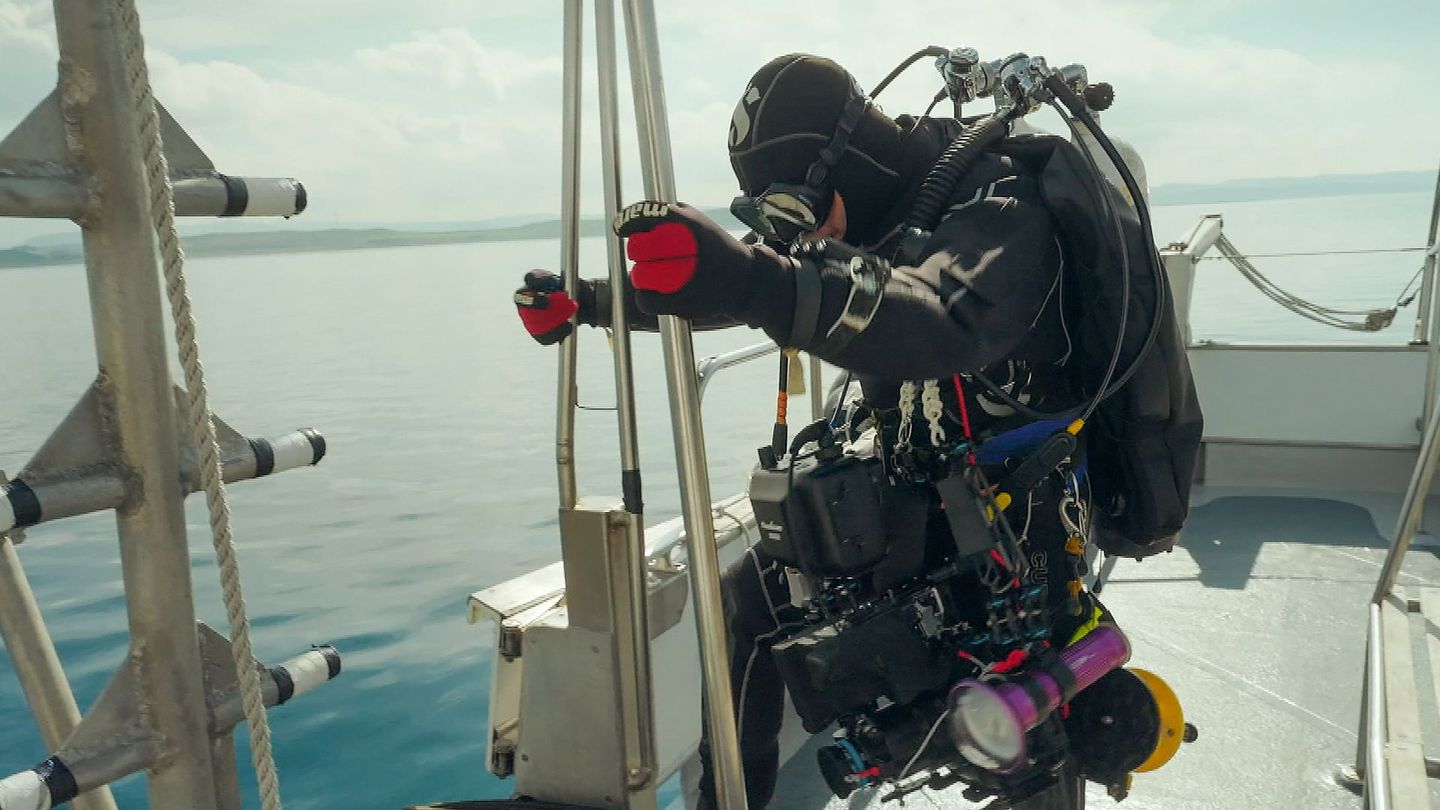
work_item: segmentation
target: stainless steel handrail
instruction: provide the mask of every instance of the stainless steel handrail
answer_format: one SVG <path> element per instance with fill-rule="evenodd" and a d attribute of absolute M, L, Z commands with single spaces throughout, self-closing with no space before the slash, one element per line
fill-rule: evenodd
<path fill-rule="evenodd" d="M 613 353 L 621 468 L 622 506 L 627 515 L 625 551 L 630 610 L 629 631 L 621 648 L 628 659 L 622 671 L 625 681 L 624 704 L 627 739 L 627 782 L 632 789 L 654 787 L 658 768 L 652 693 L 653 676 L 649 642 L 650 634 L 646 587 L 648 563 L 645 551 L 645 533 L 631 339 L 628 321 L 622 317 L 613 323 Z M 614 0 L 595 0 L 596 45 L 602 155 L 602 172 L 606 211 L 614 216 L 622 205 L 615 18 Z M 613 312 L 623 312 L 626 304 L 625 274 L 627 267 L 622 242 L 612 229 L 606 228 L 608 266 Z"/>
<path fill-rule="evenodd" d="M 1432 485 L 1437 464 L 1440 460 L 1440 409 L 1433 409 L 1427 424 L 1417 461 L 1400 510 L 1393 541 L 1387 553 L 1370 603 L 1367 630 L 1367 654 L 1363 688 L 1365 697 L 1362 705 L 1361 740 L 1356 771 L 1364 777 L 1368 808 L 1375 810 L 1388 810 L 1391 806 L 1389 773 L 1390 761 L 1386 755 L 1388 740 L 1385 671 L 1386 656 L 1382 628 L 1382 605 L 1391 595 L 1405 557 L 1419 528 L 1422 505 Z"/>
<path fill-rule="evenodd" d="M 1437 379 L 1440 375 L 1440 313 L 1434 305 L 1435 297 L 1440 280 L 1437 276 L 1437 252 L 1440 248 L 1440 171 L 1437 171 L 1437 181 L 1427 242 L 1428 248 L 1422 269 L 1421 295 L 1414 338 L 1415 342 L 1428 341 L 1429 356 L 1427 365 L 1426 394 L 1422 420 L 1428 422 L 1435 407 L 1437 392 Z"/>
<path fill-rule="evenodd" d="M 714 759 L 716 800 L 721 810 L 739 810 L 747 806 L 729 676 L 718 557 L 712 539 L 714 530 L 692 336 L 689 322 L 674 316 L 660 316 L 659 323 L 664 354 L 684 521 L 689 542 L 691 577 L 701 655 L 708 734 Z M 651 0 L 626 0 L 624 8 L 646 196 L 656 200 L 677 200 L 654 9 Z"/>
<path fill-rule="evenodd" d="M 1367 630 L 1368 637 L 1365 675 L 1366 681 L 1365 703 L 1362 709 L 1366 718 L 1366 726 L 1362 730 L 1364 759 L 1357 770 L 1363 775 L 1368 808 L 1375 810 L 1386 810 L 1390 807 L 1389 796 L 1389 783 L 1385 752 L 1387 732 L 1383 645 L 1381 627 L 1381 606 L 1373 601 L 1369 607 Z"/>
<path fill-rule="evenodd" d="M 563 37 L 564 41 L 562 90 L 562 206 L 560 267 L 566 290 L 574 298 L 579 285 L 580 167 L 581 155 L 581 75 L 583 64 L 582 0 L 568 0 L 564 5 Z M 560 509 L 574 508 L 578 499 L 574 438 L 577 405 L 578 331 L 561 341 L 557 399 L 556 458 Z"/>
<path fill-rule="evenodd" d="M 779 345 L 767 341 L 716 355 L 707 356 L 696 363 L 696 372 L 699 394 L 702 399 L 711 380 L 722 370 L 779 352 Z"/>

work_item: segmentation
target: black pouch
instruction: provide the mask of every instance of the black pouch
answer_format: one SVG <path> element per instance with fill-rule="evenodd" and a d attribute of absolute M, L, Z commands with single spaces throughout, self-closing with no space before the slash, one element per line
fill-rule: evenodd
<path fill-rule="evenodd" d="M 819 732 L 841 715 L 866 706 L 883 696 L 898 704 L 908 704 L 924 693 L 947 686 L 952 675 L 951 658 L 942 650 L 929 644 L 916 628 L 907 607 L 894 607 L 859 622 L 841 621 L 812 628 L 774 645 L 771 652 L 806 731 Z"/>
<path fill-rule="evenodd" d="M 760 548 L 781 562 L 815 576 L 854 576 L 872 567 L 887 554 L 887 535 L 883 520 L 885 480 L 880 459 L 845 455 L 830 461 L 805 460 L 796 463 L 792 476 L 785 460 L 774 469 L 757 469 L 752 475 L 749 494 L 761 535 Z"/>
<path fill-rule="evenodd" d="M 957 473 L 939 481 L 935 486 L 944 506 L 944 512 L 960 559 L 987 551 L 994 546 L 994 535 L 978 493 L 968 476 L 962 473 Z"/>

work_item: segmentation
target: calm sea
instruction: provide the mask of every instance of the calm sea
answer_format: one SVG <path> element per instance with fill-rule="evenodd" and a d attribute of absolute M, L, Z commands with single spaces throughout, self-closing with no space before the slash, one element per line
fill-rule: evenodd
<path fill-rule="evenodd" d="M 311 425 L 325 433 L 331 451 L 320 466 L 230 488 L 257 654 L 275 663 L 323 640 L 339 646 L 346 665 L 341 679 L 272 713 L 282 784 L 290 808 L 396 807 L 418 801 L 505 796 L 511 787 L 484 770 L 491 630 L 464 621 L 467 594 L 558 559 L 553 451 L 555 359 L 521 331 L 508 299 L 524 269 L 556 265 L 558 244 L 538 241 L 330 253 L 194 260 L 190 274 L 214 410 L 243 433 L 265 436 Z M 95 370 L 84 270 L 58 267 L 0 272 L 0 324 L 7 346 L 0 372 L 0 469 L 16 473 L 88 385 Z M 125 652 L 127 635 L 113 518 L 96 514 L 30 530 L 20 553 L 82 707 L 94 699 Z M 1341 250 L 1422 245 L 1430 211 L 1429 194 L 1397 194 L 1155 209 L 1157 237 L 1163 242 L 1182 237 L 1203 212 L 1223 211 L 1231 239 L 1246 252 Z M 1405 342 L 1412 335 L 1413 305 L 1384 333 L 1360 336 L 1305 322 L 1260 296 L 1223 262 L 1203 262 L 1195 296 L 1194 336 L 1212 340 Z M 769 439 L 774 365 L 765 362 L 728 372 L 710 387 L 705 412 L 713 486 L 721 495 L 742 489 L 755 447 Z M 1256 261 L 1281 284 L 1320 303 L 1356 309 L 1391 305 L 1423 260 L 1418 252 Z M 678 502 L 658 338 L 644 334 L 635 340 L 648 519 L 671 518 Z M 7 658 L 0 655 L 0 777 L 46 757 Z M 594 409 L 580 413 L 582 493 L 619 493 L 614 415 Z M 197 611 L 212 627 L 225 629 L 203 502 L 192 498 L 188 510 Z M 609 355 L 601 335 L 590 332 L 582 349 L 581 403 L 598 409 L 613 404 Z M 696 336 L 699 356 L 760 341 L 762 333 L 742 329 Z M 133 777 L 115 787 L 121 807 L 144 807 L 144 781 Z M 602 274 L 603 242 L 589 239 L 583 247 L 588 276 Z"/>

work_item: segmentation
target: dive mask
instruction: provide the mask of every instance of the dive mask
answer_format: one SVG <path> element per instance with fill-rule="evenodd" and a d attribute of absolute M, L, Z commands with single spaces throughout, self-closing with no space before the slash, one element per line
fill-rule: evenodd
<path fill-rule="evenodd" d="M 730 211 L 734 216 L 766 241 L 791 243 L 803 234 L 817 230 L 827 217 L 834 193 L 828 188 L 819 189 L 806 185 L 776 183 L 757 196 L 738 196 L 731 202 Z"/>
<path fill-rule="evenodd" d="M 792 243 L 803 234 L 817 230 L 828 216 L 835 195 L 829 180 L 829 172 L 845 152 L 852 133 L 871 101 L 852 84 L 852 91 L 830 140 L 807 170 L 804 184 L 773 183 L 757 195 L 735 197 L 729 209 L 733 215 L 763 239 L 774 242 Z"/>

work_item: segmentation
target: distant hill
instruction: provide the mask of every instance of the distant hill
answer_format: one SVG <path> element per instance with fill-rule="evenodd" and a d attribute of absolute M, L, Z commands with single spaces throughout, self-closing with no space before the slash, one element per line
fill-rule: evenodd
<path fill-rule="evenodd" d="M 550 219 L 526 224 L 438 231 L 427 225 L 394 227 L 340 228 L 313 230 L 257 230 L 195 233 L 182 237 L 186 256 L 222 256 L 371 249 L 375 248 L 550 239 L 559 238 L 561 230 L 560 219 Z M 82 263 L 84 257 L 77 234 L 39 237 L 12 249 L 0 249 L 0 269 Z M 607 223 L 598 218 L 582 219 L 580 231 L 584 238 L 604 235 Z M 725 209 L 707 209 L 706 213 L 728 228 L 738 231 L 744 228 Z"/>
<path fill-rule="evenodd" d="M 410 223 L 396 225 L 300 230 L 286 223 L 262 221 L 251 223 L 205 221 L 185 223 L 184 251 L 190 256 L 217 256 L 348 250 L 425 245 L 551 239 L 560 237 L 559 219 L 541 219 L 536 215 L 514 215 L 468 222 Z M 1209 204 L 1310 197 L 1432 191 L 1437 178 L 1434 172 L 1414 171 L 1300 177 L 1243 179 L 1204 184 L 1163 184 L 1150 190 L 1153 205 Z M 83 259 L 78 233 L 39 236 L 9 249 L 0 248 L 0 269 L 80 263 Z M 730 231 L 744 231 L 744 227 L 724 208 L 703 209 Z M 581 236 L 593 237 L 602 235 L 607 224 L 597 217 L 582 220 Z"/>
<path fill-rule="evenodd" d="M 1434 191 L 1436 181 L 1436 172 L 1412 171 L 1366 174 L 1345 174 L 1302 177 L 1254 178 L 1203 184 L 1164 184 L 1151 189 L 1150 200 L 1155 205 L 1204 204 L 1312 197 Z"/>
<path fill-rule="evenodd" d="M 50 260 L 44 252 L 22 247 L 11 249 L 0 249 L 0 268 L 37 266 L 58 263 Z"/>

